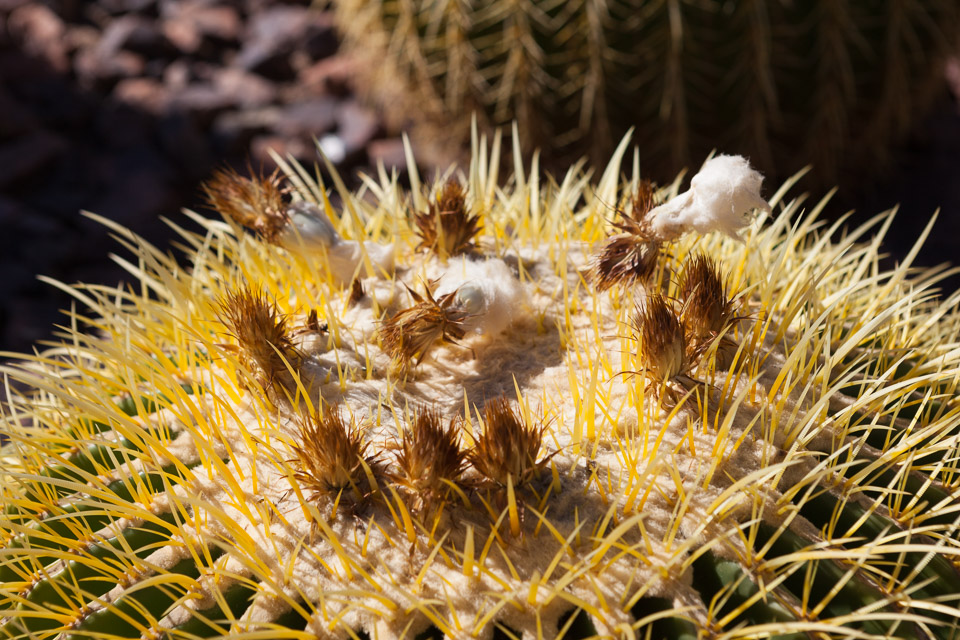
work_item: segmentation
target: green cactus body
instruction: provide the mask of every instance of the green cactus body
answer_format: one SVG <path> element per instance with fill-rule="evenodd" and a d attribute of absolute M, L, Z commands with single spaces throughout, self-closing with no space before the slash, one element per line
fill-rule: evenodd
<path fill-rule="evenodd" d="M 431 138 L 442 143 L 463 142 L 472 110 L 498 127 L 517 120 L 525 146 L 542 148 L 547 158 L 591 153 L 594 158 L 607 158 L 619 138 L 632 126 L 648 176 L 668 180 L 679 170 L 717 148 L 743 154 L 770 175 L 787 176 L 811 163 L 824 186 L 832 186 L 842 173 L 883 158 L 890 143 L 902 134 L 942 85 L 942 62 L 955 48 L 960 11 L 951 0 L 920 2 L 897 0 L 764 1 L 620 0 L 609 2 L 529 0 L 525 2 L 405 2 L 374 0 L 343 0 L 334 4 L 346 41 L 365 64 L 369 89 L 395 103 L 397 94 L 410 97 L 406 114 L 417 113 L 444 123 Z M 451 125 L 459 125 L 460 136 L 451 135 Z"/>
<path fill-rule="evenodd" d="M 300 167 L 286 167 L 296 198 L 315 203 L 334 221 L 324 249 L 269 244 L 230 222 L 189 214 L 203 231 L 181 231 L 189 269 L 113 223 L 104 221 L 136 258 L 122 261 L 142 285 L 137 289 L 67 286 L 88 311 L 72 313 L 61 345 L 3 367 L 11 397 L 4 409 L 0 638 L 119 638 L 498 637 L 750 638 L 853 637 L 954 638 L 960 594 L 956 444 L 958 365 L 956 296 L 941 302 L 931 291 L 943 271 L 877 270 L 879 241 L 821 224 L 782 188 L 739 241 L 714 234 L 673 240 L 645 283 L 598 292 L 584 279 L 592 251 L 609 231 L 610 203 L 628 203 L 639 181 L 620 178 L 624 143 L 595 184 L 576 169 L 557 183 L 519 167 L 506 187 L 497 186 L 500 147 L 479 140 L 463 180 L 466 207 L 484 221 L 469 255 L 440 258 L 424 251 L 410 223 L 442 187 L 424 189 L 413 171 L 409 196 L 387 174 L 367 181 L 369 198 L 338 189 L 346 207 L 339 213 Z M 656 333 L 638 343 L 634 307 L 658 289 L 669 313 L 684 266 L 696 250 L 720 264 L 730 292 L 742 292 L 727 344 L 736 345 L 728 368 L 717 365 L 718 342 L 695 343 L 683 357 L 663 348 L 669 371 L 654 375 Z M 415 323 L 401 324 L 399 363 L 381 348 L 384 322 L 413 309 L 447 308 L 461 309 L 425 348 L 402 350 Z M 507 323 L 470 325 L 494 308 L 481 283 L 513 292 Z M 330 271 L 343 247 L 355 252 L 355 286 Z M 243 318 L 276 331 L 275 350 L 252 344 Z M 396 268 L 378 270 L 374 243 L 392 243 Z M 680 199 L 678 182 L 656 194 L 662 202 Z M 877 217 L 880 238 L 890 217 Z"/>

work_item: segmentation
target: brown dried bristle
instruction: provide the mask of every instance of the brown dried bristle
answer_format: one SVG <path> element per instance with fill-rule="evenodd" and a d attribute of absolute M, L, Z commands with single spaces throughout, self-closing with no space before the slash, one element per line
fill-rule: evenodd
<path fill-rule="evenodd" d="M 405 367 L 412 363 L 419 364 L 433 346 L 439 343 L 456 343 L 466 335 L 463 323 L 467 316 L 466 312 L 455 306 L 457 290 L 435 298 L 428 284 L 423 296 L 408 288 L 415 302 L 414 306 L 399 311 L 383 322 L 379 332 L 384 349 L 400 366 Z"/>
<path fill-rule="evenodd" d="M 690 336 L 698 341 L 711 338 L 725 331 L 734 320 L 734 300 L 729 298 L 717 264 L 705 254 L 697 254 L 686 263 L 680 288 L 680 295 L 683 303 L 682 320 Z"/>
<path fill-rule="evenodd" d="M 289 222 L 286 212 L 285 192 L 278 171 L 266 176 L 244 177 L 231 168 L 216 171 L 211 179 L 204 184 L 203 188 L 210 206 L 224 216 L 256 232 L 267 242 L 276 243 L 280 234 Z"/>
<path fill-rule="evenodd" d="M 658 262 L 661 246 L 659 242 L 644 240 L 633 234 L 623 233 L 608 238 L 593 257 L 587 274 L 590 281 L 598 291 L 604 291 L 617 284 L 628 287 L 640 282 L 647 282 L 654 273 Z"/>
<path fill-rule="evenodd" d="M 263 290 L 245 287 L 237 291 L 228 293 L 218 301 L 218 316 L 221 323 L 227 327 L 229 335 L 237 340 L 242 364 L 253 372 L 264 390 L 271 394 L 271 400 L 277 401 L 295 393 L 296 387 L 288 368 L 288 364 L 295 369 L 300 365 L 300 354 L 293 344 L 287 323 L 287 317 L 280 313 L 275 302 L 269 299 Z"/>
<path fill-rule="evenodd" d="M 359 278 L 354 278 L 351 284 L 351 292 L 349 298 L 349 303 L 351 306 L 356 304 L 365 297 L 365 293 L 362 282 Z"/>
<path fill-rule="evenodd" d="M 355 423 L 346 424 L 341 407 L 328 405 L 322 415 L 300 415 L 299 441 L 293 448 L 297 456 L 296 462 L 299 467 L 295 472 L 294 477 L 307 494 L 307 499 L 314 500 L 319 496 L 344 497 L 349 493 L 358 500 L 369 494 L 368 470 L 377 474 L 379 464 L 375 456 L 367 456 L 369 444 L 363 437 L 363 429 Z"/>
<path fill-rule="evenodd" d="M 718 266 L 712 259 L 703 254 L 698 254 L 687 262 L 680 287 L 682 306 L 681 318 L 692 347 L 695 351 L 702 352 L 707 350 L 712 342 L 718 340 L 716 365 L 724 369 L 730 365 L 738 347 L 729 333 L 739 318 L 735 315 L 735 299 L 730 298 Z"/>
<path fill-rule="evenodd" d="M 657 205 L 656 190 L 654 183 L 648 180 L 641 180 L 631 201 L 631 207 L 630 216 L 636 223 L 643 223 L 647 215 Z"/>
<path fill-rule="evenodd" d="M 415 232 L 420 239 L 417 250 L 424 251 L 432 251 L 443 259 L 469 252 L 475 248 L 474 238 L 481 232 L 480 215 L 472 215 L 467 211 L 465 190 L 458 180 L 450 179 L 445 183 L 436 197 L 435 202 L 430 204 L 427 213 L 414 213 Z"/>
<path fill-rule="evenodd" d="M 650 181 L 641 181 L 631 203 L 630 215 L 621 210 L 617 210 L 620 218 L 611 224 L 621 232 L 607 238 L 591 260 L 587 275 L 592 284 L 600 291 L 604 291 L 617 284 L 628 287 L 640 282 L 647 282 L 655 272 L 662 245 L 652 232 L 646 216 L 655 204 L 655 189 Z"/>
<path fill-rule="evenodd" d="M 542 439 L 545 426 L 527 425 L 504 397 L 488 401 L 484 410 L 484 430 L 469 453 L 468 458 L 470 462 L 484 477 L 501 486 L 506 486 L 509 478 L 516 488 L 535 478 L 547 459 L 538 461 L 537 457 L 542 445 Z"/>
<path fill-rule="evenodd" d="M 458 483 L 466 465 L 466 455 L 461 451 L 459 435 L 452 423 L 445 429 L 439 412 L 436 408 L 423 407 L 417 410 L 409 427 L 402 433 L 397 461 L 400 471 L 394 478 L 401 486 L 405 487 L 413 498 L 413 508 L 419 512 L 429 509 L 446 499 L 453 485 Z"/>
<path fill-rule="evenodd" d="M 633 322 L 642 342 L 642 360 L 649 375 L 660 384 L 671 383 L 680 376 L 684 376 L 691 370 L 691 364 L 687 341 L 682 324 L 672 308 L 662 296 L 655 294 L 648 297 L 644 305 L 638 308 Z"/>

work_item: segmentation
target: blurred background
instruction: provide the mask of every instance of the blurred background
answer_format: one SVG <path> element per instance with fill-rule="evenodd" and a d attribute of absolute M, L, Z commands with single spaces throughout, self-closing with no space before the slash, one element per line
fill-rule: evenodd
<path fill-rule="evenodd" d="M 419 168 L 427 175 L 464 155 L 465 118 L 475 109 L 483 126 L 492 127 L 518 119 L 526 147 L 541 146 L 546 167 L 558 169 L 583 154 L 600 163 L 627 126 L 636 126 L 644 173 L 662 180 L 684 166 L 697 167 L 711 148 L 748 155 L 768 176 L 768 196 L 780 181 L 810 162 L 818 166 L 797 187 L 818 199 L 834 184 L 841 189 L 826 211 L 833 218 L 853 208 L 857 222 L 900 203 L 900 210 L 886 243 L 892 260 L 902 259 L 936 208 L 942 213 L 917 263 L 960 262 L 960 78 L 958 8 L 939 0 L 913 2 L 661 1 L 610 2 L 608 16 L 580 15 L 584 2 L 474 3 L 343 1 L 323 4 L 272 0 L 45 0 L 0 0 L 0 350 L 24 351 L 49 335 L 71 298 L 35 278 L 38 273 L 69 283 L 80 281 L 115 285 L 126 276 L 106 255 L 122 251 L 103 226 L 80 215 L 86 209 L 119 222 L 163 248 L 174 238 L 160 216 L 182 223 L 180 208 L 204 209 L 199 185 L 218 166 L 273 168 L 268 149 L 315 163 L 315 137 L 353 187 L 379 163 L 406 169 L 400 131 L 412 131 Z M 843 15 L 820 16 L 813 8 L 830 5 Z M 410 15 L 399 15 L 391 6 L 416 7 Z M 956 276 L 943 283 L 948 291 L 960 286 Z M 858 5 L 884 8 L 873 14 Z"/>

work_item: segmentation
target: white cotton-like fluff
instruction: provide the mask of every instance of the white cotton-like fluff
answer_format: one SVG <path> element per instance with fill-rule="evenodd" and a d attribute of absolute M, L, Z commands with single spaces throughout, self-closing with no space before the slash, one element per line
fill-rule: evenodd
<path fill-rule="evenodd" d="M 359 272 L 362 276 L 362 269 L 359 269 L 363 257 L 360 242 L 343 240 L 325 213 L 314 204 L 301 201 L 292 204 L 287 211 L 291 223 L 279 239 L 285 248 L 292 250 L 304 249 L 314 252 L 326 250 L 332 276 L 339 282 L 350 282 Z M 369 257 L 377 275 L 392 272 L 394 267 L 394 246 L 364 241 L 363 248 Z"/>
<path fill-rule="evenodd" d="M 741 156 L 720 155 L 707 161 L 699 172 L 692 178 L 690 189 L 651 211 L 649 218 L 654 233 L 664 241 L 672 240 L 689 231 L 694 230 L 702 234 L 717 231 L 739 240 L 739 231 L 750 223 L 749 213 L 755 209 L 770 210 L 770 206 L 760 195 L 763 176 L 751 167 L 747 159 Z"/>
<path fill-rule="evenodd" d="M 463 324 L 467 331 L 486 336 L 496 336 L 512 323 L 522 299 L 522 287 L 507 265 L 501 259 L 493 259 L 474 261 L 461 257 L 450 260 L 446 271 L 439 282 L 435 293 L 439 296 L 457 290 L 457 305 L 470 315 Z"/>

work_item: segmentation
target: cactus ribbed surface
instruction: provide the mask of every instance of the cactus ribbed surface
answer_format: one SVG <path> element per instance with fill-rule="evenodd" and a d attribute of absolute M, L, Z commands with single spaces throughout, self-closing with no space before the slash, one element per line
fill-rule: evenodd
<path fill-rule="evenodd" d="M 464 140 L 473 110 L 491 125 L 507 125 L 515 119 L 527 148 L 541 147 L 546 158 L 587 153 L 604 159 L 629 127 L 634 127 L 646 175 L 664 180 L 716 148 L 745 155 L 769 175 L 788 176 L 810 163 L 825 187 L 833 186 L 840 172 L 876 162 L 922 111 L 943 83 L 942 62 L 956 47 L 960 30 L 960 7 L 952 0 L 613 0 L 609 1 L 497 0 L 491 2 L 367 0 L 338 0 L 334 5 L 347 43 L 366 63 L 367 85 L 396 106 L 397 94 L 408 96 L 403 117 L 441 122 L 432 136 L 443 145 Z"/>
<path fill-rule="evenodd" d="M 414 170 L 406 193 L 385 173 L 367 180 L 364 194 L 333 181 L 344 208 L 334 209 L 324 188 L 297 166 L 288 166 L 276 198 L 293 198 L 288 211 L 272 206 L 259 214 L 297 227 L 264 237 L 233 221 L 187 214 L 202 230 L 179 230 L 190 267 L 103 219 L 133 257 L 119 258 L 140 285 L 124 288 L 62 284 L 79 302 L 60 329 L 61 343 L 3 366 L 10 401 L 3 408 L 0 638 L 956 638 L 960 612 L 960 382 L 957 295 L 941 301 L 933 292 L 942 270 L 877 267 L 887 214 L 855 232 L 817 220 L 823 202 L 807 207 L 787 184 L 738 232 L 656 236 L 658 211 L 677 211 L 680 182 L 652 190 L 624 160 L 626 141 L 595 180 L 576 168 L 556 182 L 517 164 L 514 177 L 500 184 L 499 139 L 491 146 L 476 136 L 471 166 L 425 187 Z M 654 242 L 656 264 L 599 290 L 593 285 L 597 251 L 623 228 L 643 228 L 636 242 Z M 418 223 L 441 237 L 459 223 L 439 222 L 456 214 L 468 230 L 458 246 L 469 247 L 461 256 L 431 250 Z M 753 190 L 757 177 L 737 158 L 719 158 L 709 166 L 742 173 Z M 706 165 L 692 188 L 709 188 Z M 631 216 L 636 224 L 614 227 L 617 216 Z"/>

